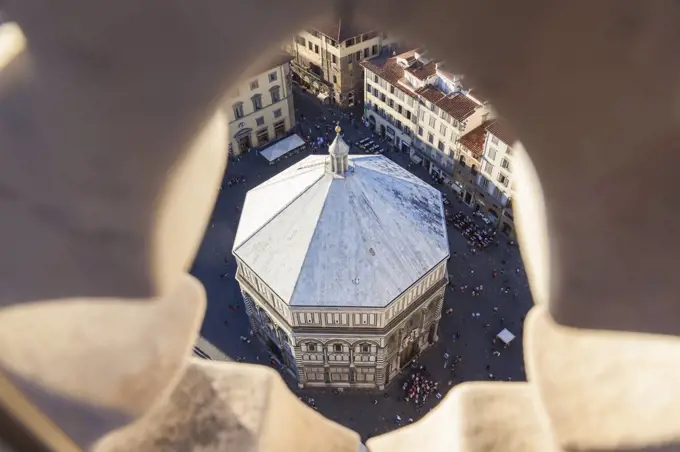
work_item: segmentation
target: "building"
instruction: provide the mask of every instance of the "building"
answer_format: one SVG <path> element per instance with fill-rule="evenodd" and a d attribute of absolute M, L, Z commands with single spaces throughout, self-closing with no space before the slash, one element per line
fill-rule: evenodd
<path fill-rule="evenodd" d="M 512 164 L 515 144 L 517 139 L 512 130 L 501 119 L 495 119 L 484 125 L 485 134 L 481 169 L 481 173 L 477 177 L 478 190 L 475 202 L 502 231 L 511 236 L 514 234 L 514 218 L 511 206 L 511 201 L 515 183 L 512 174 Z"/>
<path fill-rule="evenodd" d="M 238 264 L 237 275 L 252 329 L 267 345 L 272 353 L 295 373 L 300 386 L 318 386 L 382 388 L 418 353 L 437 340 L 437 332 L 447 281 L 448 242 L 441 193 L 382 155 L 348 155 L 349 147 L 339 134 L 329 148 L 329 155 L 311 155 L 248 192 L 235 239 L 233 252 Z"/>
<path fill-rule="evenodd" d="M 396 40 L 384 32 L 357 27 L 349 20 L 339 19 L 321 21 L 312 28 L 298 32 L 291 42 L 284 45 L 287 51 L 294 55 L 293 69 L 300 83 L 319 95 L 322 100 L 331 100 L 343 106 L 347 106 L 360 102 L 363 91 L 363 70 L 359 62 L 377 55 L 386 47 L 392 46 Z"/>
<path fill-rule="evenodd" d="M 239 155 L 256 148 L 261 148 L 272 142 L 287 136 L 295 125 L 294 103 L 292 91 L 290 62 L 293 58 L 286 53 L 278 52 L 264 63 L 250 71 L 251 76 L 245 77 L 241 83 L 232 89 L 222 102 L 224 112 L 228 119 L 228 129 L 230 134 L 229 153 L 233 155 Z"/>
<path fill-rule="evenodd" d="M 490 104 L 463 86 L 463 78 L 446 70 L 445 63 L 429 58 L 426 49 L 415 49 L 400 53 L 385 53 L 361 63 L 365 70 L 365 102 L 364 117 L 372 128 L 396 148 L 409 154 L 414 162 L 425 166 L 431 174 L 438 176 L 446 183 L 472 208 L 485 212 L 490 220 L 509 236 L 514 237 L 514 220 L 510 203 L 513 187 L 511 170 L 513 134 L 500 120 L 493 117 Z"/>
<path fill-rule="evenodd" d="M 376 132 L 383 136 L 397 148 L 409 153 L 415 162 L 424 164 L 430 172 L 451 183 L 458 139 L 467 132 L 488 119 L 491 113 L 488 105 L 462 88 L 462 78 L 446 70 L 443 62 L 431 59 L 423 48 L 396 54 L 384 53 L 375 58 L 362 62 L 365 72 L 365 118 Z"/>

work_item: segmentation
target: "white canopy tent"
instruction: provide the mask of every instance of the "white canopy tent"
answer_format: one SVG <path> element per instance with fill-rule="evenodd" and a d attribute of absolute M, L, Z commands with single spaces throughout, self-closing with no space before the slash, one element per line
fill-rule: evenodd
<path fill-rule="evenodd" d="M 294 134 L 277 142 L 263 150 L 259 153 L 271 164 L 272 164 L 282 157 L 286 156 L 290 153 L 305 145 L 305 141 L 296 134 Z"/>
<path fill-rule="evenodd" d="M 319 100 L 323 103 L 329 98 L 329 94 L 328 94 L 324 92 L 320 92 L 317 96 Z"/>
<path fill-rule="evenodd" d="M 505 345 L 509 345 L 514 339 L 516 336 L 507 329 L 505 328 L 499 332 L 496 337 L 502 341 Z"/>

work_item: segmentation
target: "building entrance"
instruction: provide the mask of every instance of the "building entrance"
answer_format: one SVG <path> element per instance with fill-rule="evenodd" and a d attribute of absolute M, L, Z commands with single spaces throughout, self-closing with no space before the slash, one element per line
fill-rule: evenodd
<path fill-rule="evenodd" d="M 436 325 L 434 324 L 433 323 L 430 327 L 428 335 L 428 340 L 429 344 L 433 344 L 435 339 L 434 340 L 436 333 Z"/>
<path fill-rule="evenodd" d="M 409 362 L 419 353 L 419 346 L 415 341 L 411 341 L 407 346 L 400 354 L 400 364 L 402 368 L 409 364 Z"/>
<path fill-rule="evenodd" d="M 248 152 L 252 146 L 251 141 L 250 135 L 246 135 L 238 138 L 237 137 L 239 149 L 241 154 L 244 154 Z"/>
<path fill-rule="evenodd" d="M 283 352 L 280 348 L 272 339 L 265 335 L 265 341 L 267 345 L 268 350 L 283 364 L 288 365 L 287 361 L 284 358 Z"/>

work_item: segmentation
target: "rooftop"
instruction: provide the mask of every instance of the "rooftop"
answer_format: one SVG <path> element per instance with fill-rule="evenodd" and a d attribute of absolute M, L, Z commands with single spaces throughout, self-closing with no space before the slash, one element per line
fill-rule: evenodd
<path fill-rule="evenodd" d="M 376 74 L 401 90 L 415 98 L 419 96 L 436 105 L 455 119 L 462 122 L 469 117 L 475 110 L 481 106 L 481 101 L 461 91 L 448 94 L 442 91 L 436 86 L 429 84 L 416 88 L 410 85 L 405 79 L 405 72 L 409 73 L 419 80 L 424 81 L 438 72 L 436 61 L 432 60 L 426 62 L 415 59 L 420 50 L 413 49 L 397 55 L 382 54 L 369 60 L 365 60 L 361 64 L 364 68 Z M 405 61 L 409 66 L 403 67 L 397 60 Z M 444 72 L 451 79 L 456 78 L 449 72 Z"/>
<path fill-rule="evenodd" d="M 477 160 L 481 159 L 483 153 L 485 140 L 488 126 L 496 120 L 488 120 L 464 135 L 459 139 L 459 143 L 467 148 Z"/>
<path fill-rule="evenodd" d="M 442 201 L 440 192 L 383 156 L 349 155 L 350 171 L 343 176 L 327 171 L 330 156 L 311 155 L 248 192 L 234 243 L 233 253 L 261 278 L 275 293 L 291 306 L 352 307 L 384 307 L 438 264 L 449 256 L 448 243 Z"/>
<path fill-rule="evenodd" d="M 349 39 L 375 30 L 373 28 L 359 25 L 353 20 L 348 17 L 342 16 L 334 16 L 332 17 L 326 16 L 314 21 L 310 28 L 311 28 L 329 37 L 334 40 L 339 44 Z"/>
<path fill-rule="evenodd" d="M 514 132 L 507 123 L 499 119 L 496 119 L 489 124 L 486 129 L 487 131 L 497 137 L 507 145 L 511 146 L 518 140 Z"/>

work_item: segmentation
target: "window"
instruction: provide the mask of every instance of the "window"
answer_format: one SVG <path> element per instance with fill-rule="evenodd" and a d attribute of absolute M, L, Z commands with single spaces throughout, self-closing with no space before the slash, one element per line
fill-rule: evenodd
<path fill-rule="evenodd" d="M 497 178 L 498 182 L 507 187 L 509 183 L 509 178 L 505 175 L 501 173 L 500 173 Z"/>
<path fill-rule="evenodd" d="M 440 115 L 441 119 L 445 120 L 443 121 L 448 121 L 449 117 L 448 113 L 444 112 L 446 111 L 441 110 Z"/>
<path fill-rule="evenodd" d="M 386 95 L 384 93 L 380 93 L 380 99 L 382 102 L 386 102 Z"/>
<path fill-rule="evenodd" d="M 355 55 L 356 61 L 360 61 L 361 59 L 362 54 L 361 50 L 360 50 L 355 53 Z"/>
<path fill-rule="evenodd" d="M 285 119 L 274 123 L 274 127 L 275 137 L 278 138 L 282 138 L 285 134 L 286 132 Z M 276 111 L 278 111 L 280 117 L 280 113 L 281 115 L 280 109 Z M 275 117 L 277 117 L 276 112 L 275 110 Z"/>
<path fill-rule="evenodd" d="M 443 122 L 440 126 L 440 133 L 445 139 L 447 134 L 447 129 L 445 124 Z"/>
<path fill-rule="evenodd" d="M 362 344 L 361 347 L 361 352 L 364 353 L 370 353 L 370 345 L 366 344 Z"/>
<path fill-rule="evenodd" d="M 510 170 L 510 163 L 507 159 L 503 158 L 501 162 L 501 167 L 507 170 Z"/>
<path fill-rule="evenodd" d="M 464 167 L 466 166 L 465 157 L 462 153 L 459 158 L 459 164 Z"/>
<path fill-rule="evenodd" d="M 438 149 L 443 152 L 444 152 L 445 147 L 444 143 L 440 140 L 438 142 Z"/>
<path fill-rule="evenodd" d="M 308 47 L 310 51 L 313 51 L 313 44 L 310 40 L 308 43 Z"/>
<path fill-rule="evenodd" d="M 270 89 L 270 93 L 272 101 L 272 103 L 276 103 L 280 101 L 280 88 L 279 86 L 275 86 Z"/>
<path fill-rule="evenodd" d="M 347 57 L 347 60 L 348 64 L 353 62 L 354 58 L 354 55 L 353 54 L 349 54 Z"/>
<path fill-rule="evenodd" d="M 345 41 L 345 46 L 348 47 L 353 46 L 355 42 L 354 38 L 351 38 Z"/>
<path fill-rule="evenodd" d="M 233 106 L 234 114 L 235 118 L 238 119 L 244 117 L 243 104 L 244 103 L 239 102 Z"/>
<path fill-rule="evenodd" d="M 307 345 L 307 348 L 309 352 L 316 352 L 317 350 L 316 344 L 311 344 L 311 343 Z"/>
<path fill-rule="evenodd" d="M 377 55 L 378 53 L 378 45 L 373 45 L 372 48 L 372 53 L 373 55 Z"/>
<path fill-rule="evenodd" d="M 425 116 L 425 112 L 422 110 L 420 110 L 419 113 L 419 118 L 420 120 L 424 120 Z"/>
<path fill-rule="evenodd" d="M 459 123 L 457 120 L 452 118 L 451 120 L 451 124 L 455 127 L 459 127 L 460 124 Z"/>
<path fill-rule="evenodd" d="M 430 107 L 431 111 L 436 115 L 438 114 L 438 108 L 435 104 L 431 104 Z"/>
<path fill-rule="evenodd" d="M 488 172 L 486 173 L 492 174 L 494 167 L 494 166 L 487 161 L 484 161 L 483 167 L 483 171 Z"/>
<path fill-rule="evenodd" d="M 282 111 L 281 109 L 277 109 L 273 111 L 274 118 L 277 118 L 281 117 L 282 113 Z"/>
<path fill-rule="evenodd" d="M 261 126 L 264 125 L 264 117 L 262 116 L 257 118 L 256 119 L 256 124 L 257 126 Z"/>
<path fill-rule="evenodd" d="M 489 184 L 489 182 L 485 177 L 481 177 L 479 183 L 480 186 L 484 188 L 488 188 Z"/>
<path fill-rule="evenodd" d="M 508 155 L 512 155 L 513 148 L 510 146 L 509 145 L 506 149 L 506 154 Z"/>
<path fill-rule="evenodd" d="M 379 83 L 379 79 L 377 75 L 374 75 L 374 83 Z"/>
<path fill-rule="evenodd" d="M 370 55 L 370 50 L 368 47 L 363 50 L 363 54 L 364 58 L 368 58 Z"/>
<path fill-rule="evenodd" d="M 409 120 L 411 120 L 412 116 L 411 118 L 411 113 L 408 109 L 406 112 L 406 118 Z"/>
<path fill-rule="evenodd" d="M 258 145 L 261 146 L 269 142 L 268 130 L 267 128 L 263 128 L 263 129 L 257 131 L 256 136 L 258 141 Z"/>
<path fill-rule="evenodd" d="M 491 137 L 491 141 L 494 145 L 498 145 L 499 141 L 497 137 L 493 136 Z"/>
<path fill-rule="evenodd" d="M 253 105 L 253 109 L 256 111 L 257 111 L 263 108 L 262 107 L 261 95 L 258 94 L 254 96 L 251 99 Z"/>
<path fill-rule="evenodd" d="M 274 72 L 269 73 L 268 78 L 270 83 L 276 81 L 277 79 L 277 74 L 274 70 Z"/>
<path fill-rule="evenodd" d="M 423 128 L 419 126 L 418 129 L 418 134 L 421 136 L 423 136 Z"/>
<path fill-rule="evenodd" d="M 255 81 L 251 81 L 250 85 L 250 89 L 251 91 L 259 88 L 259 84 L 258 80 L 253 80 Z"/>
<path fill-rule="evenodd" d="M 428 142 L 431 144 L 433 144 L 434 140 L 434 137 L 432 133 L 428 133 Z"/>
<path fill-rule="evenodd" d="M 390 85 L 390 94 L 394 94 L 395 92 L 395 90 L 394 86 Z"/>
<path fill-rule="evenodd" d="M 497 150 L 489 146 L 488 157 L 491 161 L 495 161 L 496 156 L 497 156 Z"/>
<path fill-rule="evenodd" d="M 335 75 L 333 75 L 333 83 L 335 84 L 339 83 L 337 81 L 337 76 Z"/>
<path fill-rule="evenodd" d="M 434 129 L 436 125 L 436 118 L 432 116 L 430 116 L 429 119 L 429 126 Z"/>
<path fill-rule="evenodd" d="M 306 39 L 301 36 L 297 36 L 296 35 L 295 40 L 299 45 L 305 46 L 306 44 Z"/>
<path fill-rule="evenodd" d="M 340 344 L 334 344 L 334 352 L 338 353 L 342 352 L 342 345 Z"/>
<path fill-rule="evenodd" d="M 403 109 L 401 105 L 397 105 L 397 111 L 399 114 L 403 114 Z"/>
<path fill-rule="evenodd" d="M 493 196 L 500 199 L 502 197 L 503 193 L 501 189 L 497 187 L 494 187 L 493 194 Z"/>
<path fill-rule="evenodd" d="M 388 101 L 388 105 L 390 108 L 394 108 L 394 103 L 393 99 L 389 98 Z"/>
<path fill-rule="evenodd" d="M 332 62 L 333 64 L 337 64 L 337 59 L 336 55 L 332 54 L 331 57 Z"/>
<path fill-rule="evenodd" d="M 314 48 L 315 53 L 319 54 L 319 49 L 318 44 L 317 46 L 315 43 Z"/>

